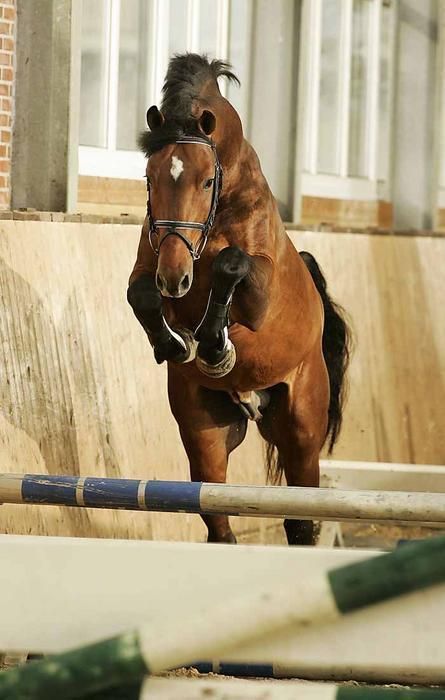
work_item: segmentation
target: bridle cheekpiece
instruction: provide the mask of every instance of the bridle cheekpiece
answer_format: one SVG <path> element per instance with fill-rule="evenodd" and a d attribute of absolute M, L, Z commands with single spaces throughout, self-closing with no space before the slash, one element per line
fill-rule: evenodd
<path fill-rule="evenodd" d="M 211 148 L 214 154 L 215 166 L 211 207 L 207 218 L 204 223 L 198 222 L 155 219 L 153 217 L 151 207 L 151 198 L 150 183 L 147 179 L 148 200 L 147 198 L 147 216 L 149 224 L 149 236 L 150 244 L 157 256 L 160 248 L 166 239 L 172 235 L 178 236 L 184 243 L 192 256 L 193 261 L 199 260 L 206 245 L 210 231 L 214 223 L 215 218 L 222 186 L 222 179 L 223 175 L 215 144 L 211 141 L 199 137 L 189 136 L 184 136 L 171 143 L 180 144 L 193 144 L 204 145 Z M 186 229 L 200 230 L 202 233 L 200 240 L 196 246 L 179 230 Z M 158 228 L 168 228 L 167 232 L 158 245 L 155 241 L 155 236 L 159 236 Z"/>

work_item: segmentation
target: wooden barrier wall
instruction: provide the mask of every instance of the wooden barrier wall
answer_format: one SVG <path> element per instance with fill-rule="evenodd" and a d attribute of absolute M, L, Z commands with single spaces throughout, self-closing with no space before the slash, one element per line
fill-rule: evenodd
<path fill-rule="evenodd" d="M 445 325 L 442 299 L 445 292 L 445 237 L 302 233 L 291 235 L 299 250 L 306 248 L 313 252 L 326 274 L 331 293 L 349 312 L 355 337 L 355 348 L 349 377 L 350 394 L 345 417 L 345 429 L 335 451 L 336 458 L 356 460 L 360 459 L 406 463 L 445 464 Z"/>
<path fill-rule="evenodd" d="M 0 471 L 104 475 L 141 478 L 187 479 L 187 462 L 166 399 L 166 368 L 155 365 L 150 348 L 125 299 L 127 279 L 134 260 L 139 234 L 138 226 L 3 221 L 0 225 L 0 291 L 2 308 L 0 316 Z M 445 441 L 443 416 L 445 337 L 442 302 L 445 280 L 445 239 L 344 234 L 292 233 L 298 248 L 313 251 L 325 271 L 333 295 L 349 310 L 355 330 L 356 348 L 350 374 L 350 396 L 342 435 L 334 457 L 359 460 L 433 463 L 445 463 Z M 50 507 L 4 506 L 0 508 L 0 531 L 19 533 L 202 540 L 205 531 L 198 516 L 120 512 L 80 511 Z M 245 443 L 234 454 L 228 479 L 233 483 L 264 483 L 261 442 L 253 426 Z M 256 540 L 267 541 L 270 523 L 249 519 L 235 519 L 235 530 L 247 540 L 252 529 Z"/>

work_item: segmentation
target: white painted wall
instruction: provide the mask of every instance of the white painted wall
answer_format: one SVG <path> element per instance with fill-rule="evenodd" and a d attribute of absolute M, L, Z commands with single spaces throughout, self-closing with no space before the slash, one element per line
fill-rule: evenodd
<path fill-rule="evenodd" d="M 398 36 L 398 45 L 396 55 L 396 87 L 394 121 L 394 166 L 393 195 L 395 222 L 396 229 L 423 229 L 431 227 L 435 195 L 434 143 L 436 86 L 437 26 L 438 0 L 400 0 L 399 7 Z"/>

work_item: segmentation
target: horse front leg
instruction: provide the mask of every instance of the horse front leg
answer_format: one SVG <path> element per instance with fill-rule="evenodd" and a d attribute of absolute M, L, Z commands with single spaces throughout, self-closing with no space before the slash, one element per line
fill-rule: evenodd
<path fill-rule="evenodd" d="M 170 328 L 162 312 L 162 298 L 155 281 L 154 276 L 144 273 L 131 283 L 127 292 L 127 299 L 136 317 L 144 329 L 153 348 L 156 362 L 159 364 L 166 360 L 182 363 L 191 361 L 194 357 L 196 344 L 191 333 L 185 329 L 178 330 Z"/>
<path fill-rule="evenodd" d="M 178 366 L 170 363 L 168 367 L 168 393 L 171 410 L 178 424 L 182 442 L 188 456 L 192 481 L 200 481 L 214 483 L 225 483 L 229 455 L 244 439 L 247 427 L 247 421 L 236 406 L 225 392 L 206 389 L 185 377 Z M 236 539 L 231 529 L 228 515 L 202 514 L 201 516 L 208 530 L 208 542 L 236 543 Z"/>
<path fill-rule="evenodd" d="M 249 255 L 236 246 L 224 248 L 213 261 L 211 289 L 207 308 L 203 319 L 195 332 L 195 337 L 198 342 L 196 363 L 201 372 L 212 377 L 223 377 L 231 371 L 236 361 L 235 349 L 229 337 L 229 314 L 234 296 L 236 292 L 236 307 L 234 316 L 236 321 L 252 330 L 256 330 L 264 317 L 267 304 L 268 284 L 271 273 L 269 261 L 258 257 Z"/>

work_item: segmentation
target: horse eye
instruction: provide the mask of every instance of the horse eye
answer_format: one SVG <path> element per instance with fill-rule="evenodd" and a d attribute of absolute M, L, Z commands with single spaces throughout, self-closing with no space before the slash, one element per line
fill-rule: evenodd
<path fill-rule="evenodd" d="M 214 178 L 210 178 L 206 180 L 204 184 L 204 189 L 206 189 L 206 190 L 211 188 L 213 184 L 214 180 Z"/>

